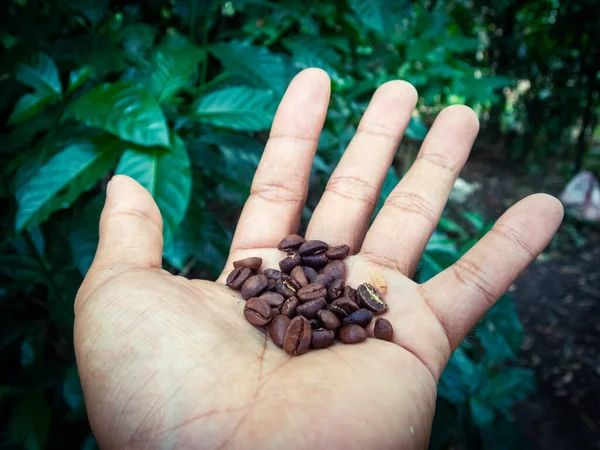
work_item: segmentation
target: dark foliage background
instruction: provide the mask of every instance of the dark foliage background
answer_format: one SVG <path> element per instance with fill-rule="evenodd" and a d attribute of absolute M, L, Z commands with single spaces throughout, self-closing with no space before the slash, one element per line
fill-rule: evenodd
<path fill-rule="evenodd" d="M 386 179 L 382 201 L 409 165 L 437 112 L 446 105 L 465 102 L 482 118 L 482 144 L 474 150 L 521 173 L 569 176 L 582 168 L 600 170 L 600 149 L 593 144 L 599 115 L 600 61 L 598 5 L 592 0 L 552 0 L 484 2 L 477 0 L 418 1 L 388 0 L 286 1 L 146 0 L 142 2 L 101 0 L 6 0 L 2 7 L 0 34 L 3 55 L 0 64 L 1 161 L 0 330 L 0 448 L 96 448 L 88 427 L 72 347 L 73 299 L 95 253 L 98 220 L 107 182 L 115 172 L 132 176 L 153 193 L 165 221 L 165 268 L 183 275 L 215 277 L 224 264 L 235 221 L 247 193 L 278 102 L 291 77 L 305 67 L 321 67 L 332 79 L 331 106 L 313 169 L 312 193 L 304 214 L 306 220 L 377 85 L 399 77 L 413 83 L 420 92 L 418 107 L 406 133 L 402 151 Z M 535 390 L 534 373 L 516 363 L 524 335 L 512 300 L 505 295 L 452 358 L 441 380 L 431 448 L 514 448 L 522 440 L 512 424 L 512 406 Z M 424 281 L 452 263 L 492 225 L 464 205 L 457 193 L 426 250 L 418 277 Z"/>

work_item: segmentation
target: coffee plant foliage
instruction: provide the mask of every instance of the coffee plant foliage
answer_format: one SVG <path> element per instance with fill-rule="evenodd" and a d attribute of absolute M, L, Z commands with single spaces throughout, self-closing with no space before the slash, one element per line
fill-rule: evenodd
<path fill-rule="evenodd" d="M 0 106 L 5 124 L 0 135 L 2 226 L 0 249 L 0 353 L 5 365 L 0 380 L 0 448 L 96 448 L 88 426 L 72 348 L 73 298 L 92 261 L 98 237 L 98 222 L 107 182 L 113 174 L 127 174 L 145 187 L 156 200 L 164 221 L 165 267 L 176 274 L 215 277 L 224 264 L 236 219 L 247 194 L 279 100 L 293 75 L 306 67 L 320 67 L 332 77 L 332 101 L 313 167 L 312 192 L 303 216 L 308 218 L 330 173 L 355 131 L 359 119 L 376 87 L 398 77 L 412 82 L 420 92 L 419 106 L 407 129 L 405 142 L 419 144 L 436 112 L 449 103 L 465 102 L 481 112 L 490 108 L 499 100 L 498 90 L 513 81 L 488 72 L 475 55 L 486 48 L 468 14 L 467 1 L 433 7 L 404 1 L 360 0 L 325 2 L 268 1 L 150 0 L 143 2 L 96 0 L 7 0 L 0 36 L 3 46 Z M 505 297 L 494 307 L 483 324 L 455 354 L 441 380 L 431 448 L 445 448 L 455 441 L 488 443 L 511 422 L 510 406 L 533 390 L 532 373 L 513 365 L 523 335 L 512 301 Z M 467 213 L 459 223 L 445 217 L 430 242 L 421 265 L 420 280 L 426 280 L 456 260 L 486 228 L 481 219 Z M 400 178 L 396 169 L 389 169 L 380 204 Z"/>

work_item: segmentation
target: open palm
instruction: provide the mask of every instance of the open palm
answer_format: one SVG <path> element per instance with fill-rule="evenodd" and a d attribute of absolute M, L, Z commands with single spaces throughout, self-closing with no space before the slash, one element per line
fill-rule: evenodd
<path fill-rule="evenodd" d="M 253 255 L 263 257 L 263 268 L 276 267 L 283 254 L 275 248 L 284 235 L 296 232 L 306 196 L 311 164 L 326 113 L 330 83 L 324 72 L 312 68 L 299 74 L 290 85 L 276 115 L 271 134 L 236 231 L 227 266 L 216 283 L 173 276 L 161 269 L 162 225 L 159 210 L 149 194 L 133 180 L 119 175 L 111 181 L 100 225 L 100 242 L 94 263 L 76 299 L 75 345 L 88 413 L 95 434 L 102 448 L 423 448 L 427 446 L 435 405 L 437 379 L 458 343 L 533 258 L 542 251 L 563 219 L 560 202 L 546 195 L 531 196 L 518 203 L 501 217 L 492 230 L 457 263 L 422 286 L 409 279 L 441 214 L 454 180 L 465 162 L 479 126 L 473 111 L 461 106 L 447 108 L 438 116 L 412 168 L 394 190 L 369 230 L 368 225 L 384 179 L 417 100 L 415 89 L 400 80 L 384 84 L 376 93 L 354 137 L 332 177 L 307 229 L 307 239 L 321 239 L 332 245 L 347 243 L 353 256 L 346 259 L 348 284 L 356 287 L 375 271 L 387 282 L 387 317 L 395 327 L 393 343 L 372 339 L 350 347 L 340 344 L 292 358 L 244 320 L 242 297 L 223 286 L 232 261 Z"/>

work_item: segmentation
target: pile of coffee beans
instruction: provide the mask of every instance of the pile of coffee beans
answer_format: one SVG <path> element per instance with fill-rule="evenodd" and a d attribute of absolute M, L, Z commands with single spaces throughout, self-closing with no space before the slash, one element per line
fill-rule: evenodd
<path fill-rule="evenodd" d="M 345 283 L 346 272 L 343 260 L 350 253 L 347 244 L 330 247 L 327 243 L 317 240 L 307 240 L 296 234 L 285 237 L 278 245 L 278 249 L 286 252 L 287 256 L 279 262 L 279 270 L 268 268 L 259 273 L 263 258 L 253 257 L 233 262 L 234 268 L 225 281 L 230 289 L 239 290 L 246 301 L 244 315 L 247 321 L 253 325 L 268 327 L 268 332 L 274 343 L 291 355 L 300 355 L 307 352 L 309 348 L 318 349 L 332 345 L 336 337 L 344 344 L 354 344 L 364 341 L 367 337 L 366 328 L 377 314 L 383 314 L 387 309 L 387 305 L 379 291 L 369 283 L 363 283 L 355 289 Z M 393 334 L 393 328 L 389 321 L 383 318 L 377 318 L 374 325 L 375 338 L 391 341 Z"/>

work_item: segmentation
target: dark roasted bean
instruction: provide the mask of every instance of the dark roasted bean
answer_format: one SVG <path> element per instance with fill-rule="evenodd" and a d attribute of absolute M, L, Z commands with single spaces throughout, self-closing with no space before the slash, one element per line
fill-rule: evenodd
<path fill-rule="evenodd" d="M 252 324 L 258 326 L 264 326 L 271 320 L 272 316 L 272 311 L 270 306 L 263 300 L 257 297 L 251 297 L 246 303 L 244 309 L 244 315 L 247 321 Z"/>
<path fill-rule="evenodd" d="M 234 269 L 235 268 L 248 268 L 254 271 L 258 271 L 262 264 L 262 258 L 258 257 L 251 257 L 236 261 L 233 262 Z"/>
<path fill-rule="evenodd" d="M 370 310 L 376 314 L 381 313 L 387 310 L 387 305 L 386 303 L 374 287 L 368 283 L 360 284 L 357 289 L 358 297 L 360 301 L 360 306 Z"/>
<path fill-rule="evenodd" d="M 324 309 L 317 312 L 317 316 L 323 324 L 323 327 L 329 330 L 336 331 L 341 327 L 341 323 L 338 317 L 332 312 L 328 310 Z"/>
<path fill-rule="evenodd" d="M 280 294 L 285 298 L 289 298 L 296 295 L 297 290 L 294 286 L 290 281 L 284 280 L 286 281 L 278 281 L 276 285 L 276 292 Z"/>
<path fill-rule="evenodd" d="M 303 303 L 314 299 L 327 296 L 327 290 L 325 286 L 321 284 L 317 283 L 311 283 L 302 288 L 297 291 L 297 296 L 299 300 Z"/>
<path fill-rule="evenodd" d="M 346 287 L 345 285 L 343 297 L 346 297 L 350 299 L 355 302 L 359 307 L 360 305 L 359 300 L 357 295 L 357 291 L 353 288 L 347 285 Z"/>
<path fill-rule="evenodd" d="M 266 289 L 268 284 L 268 280 L 265 276 L 261 274 L 257 274 L 250 277 L 246 280 L 242 286 L 241 291 L 242 296 L 246 299 L 248 299 L 252 297 L 256 297 L 262 293 Z"/>
<path fill-rule="evenodd" d="M 305 241 L 302 237 L 296 234 L 292 234 L 287 236 L 279 243 L 278 248 L 280 250 L 286 251 L 295 250 L 299 248 Z"/>
<path fill-rule="evenodd" d="M 279 281 L 282 277 L 283 273 L 281 271 L 274 269 L 270 268 L 263 270 L 263 275 L 265 275 L 268 279 L 272 279 L 276 281 Z"/>
<path fill-rule="evenodd" d="M 308 320 L 310 324 L 312 329 L 315 330 L 313 329 L 323 328 L 323 324 L 322 323 L 317 317 L 314 317 Z"/>
<path fill-rule="evenodd" d="M 386 319 L 382 318 L 378 318 L 375 322 L 374 327 L 374 334 L 375 338 L 387 341 L 391 341 L 393 336 L 393 328 L 390 322 Z"/>
<path fill-rule="evenodd" d="M 227 286 L 235 290 L 240 290 L 245 281 L 252 276 L 253 273 L 251 269 L 247 268 L 239 268 L 233 270 L 228 276 L 226 280 Z"/>
<path fill-rule="evenodd" d="M 272 307 L 280 308 L 284 302 L 284 297 L 280 294 L 273 292 L 266 292 L 260 295 L 260 297 L 265 301 Z"/>
<path fill-rule="evenodd" d="M 292 269 L 292 270 L 290 274 L 293 279 L 302 287 L 306 286 L 309 282 L 304 271 L 304 268 L 301 266 L 297 266 Z"/>
<path fill-rule="evenodd" d="M 316 240 L 310 240 L 306 241 L 299 247 L 298 252 L 302 256 L 317 255 L 326 252 L 329 248 L 328 244 L 322 241 Z"/>
<path fill-rule="evenodd" d="M 329 286 L 328 291 L 328 295 L 329 301 L 332 301 L 343 296 L 344 288 L 345 284 L 343 279 L 337 279 Z"/>
<path fill-rule="evenodd" d="M 338 333 L 339 339 L 342 343 L 347 344 L 355 344 L 364 341 L 367 337 L 367 333 L 363 328 L 358 325 L 354 324 L 349 324 L 341 328 Z"/>
<path fill-rule="evenodd" d="M 320 269 L 327 265 L 329 261 L 324 254 L 315 255 L 305 256 L 302 257 L 302 264 L 305 266 L 311 267 L 316 269 Z"/>
<path fill-rule="evenodd" d="M 287 281 L 297 292 L 302 286 L 297 281 L 290 276 L 284 274 L 284 278 L 283 276 L 282 280 Z"/>
<path fill-rule="evenodd" d="M 293 268 L 301 264 L 302 260 L 299 254 L 294 252 L 295 253 L 290 253 L 283 259 L 279 262 L 279 266 L 282 272 L 286 273 L 290 273 Z"/>
<path fill-rule="evenodd" d="M 325 254 L 330 260 L 342 260 L 348 256 L 349 252 L 349 246 L 345 244 L 336 246 L 330 248 Z"/>
<path fill-rule="evenodd" d="M 269 291 L 274 291 L 276 287 L 277 281 L 272 279 L 268 279 L 268 282 L 266 290 Z"/>
<path fill-rule="evenodd" d="M 346 271 L 343 261 L 337 260 L 333 260 L 326 265 L 320 273 L 332 275 L 334 279 L 345 279 Z"/>
<path fill-rule="evenodd" d="M 325 274 L 319 274 L 313 279 L 312 283 L 319 283 L 324 285 L 328 287 L 333 283 L 334 279 L 331 275 Z"/>
<path fill-rule="evenodd" d="M 285 333 L 284 338 L 283 348 L 288 354 L 296 356 L 305 353 L 309 348 L 312 336 L 312 331 L 308 320 L 303 317 L 299 316 L 292 319 Z"/>
<path fill-rule="evenodd" d="M 327 309 L 334 313 L 340 318 L 346 317 L 348 315 L 358 310 L 358 306 L 354 302 L 347 298 L 343 297 L 335 300 L 327 306 Z"/>
<path fill-rule="evenodd" d="M 327 304 L 326 299 L 322 297 L 312 300 L 311 300 L 298 306 L 296 311 L 298 315 L 303 316 L 309 319 L 316 316 L 317 312 L 322 309 L 326 308 Z"/>
<path fill-rule="evenodd" d="M 270 315 L 273 317 L 274 317 L 280 314 L 280 308 L 275 307 L 271 307 L 272 314 Z"/>
<path fill-rule="evenodd" d="M 318 329 L 313 329 L 312 331 L 311 348 L 316 349 L 320 349 L 328 347 L 333 344 L 335 337 L 335 332 L 322 328 Z"/>
<path fill-rule="evenodd" d="M 281 348 L 283 347 L 284 337 L 291 320 L 290 318 L 284 315 L 276 315 L 271 321 L 268 328 L 269 334 L 271 338 L 276 345 Z"/>
<path fill-rule="evenodd" d="M 314 279 L 314 278 L 318 276 L 318 272 L 314 269 L 310 267 L 306 266 L 303 266 L 304 273 L 305 273 L 309 283 L 312 283 Z"/>
<path fill-rule="evenodd" d="M 370 323 L 373 317 L 373 313 L 366 309 L 362 308 L 350 314 L 342 319 L 342 325 L 355 324 L 360 326 L 364 328 Z"/>
<path fill-rule="evenodd" d="M 290 297 L 284 302 L 280 310 L 281 314 L 289 317 L 292 318 L 296 316 L 296 312 L 297 308 L 300 303 L 296 297 Z"/>

